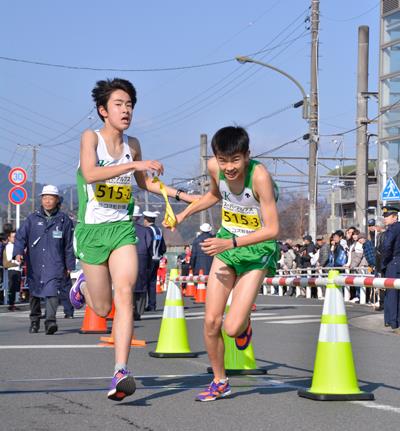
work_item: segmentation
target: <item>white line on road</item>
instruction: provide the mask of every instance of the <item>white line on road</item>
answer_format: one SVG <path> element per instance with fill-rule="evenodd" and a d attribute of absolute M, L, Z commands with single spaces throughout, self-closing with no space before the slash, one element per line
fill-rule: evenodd
<path fill-rule="evenodd" d="M 400 413 L 400 409 L 399 407 L 395 407 L 388 405 L 381 404 L 377 404 L 371 401 L 351 401 L 352 404 L 354 404 L 369 408 L 381 410 L 394 412 L 395 413 Z"/>
<path fill-rule="evenodd" d="M 268 317 L 260 316 L 258 314 L 252 315 L 251 321 L 264 320 L 278 320 L 283 319 L 281 320 L 291 319 L 312 318 L 320 318 L 320 316 L 312 315 L 278 315 L 275 313 L 271 313 L 273 314 Z"/>
<path fill-rule="evenodd" d="M 265 323 L 280 324 L 294 324 L 313 323 L 320 323 L 320 318 L 316 318 L 312 319 L 302 319 L 287 321 L 280 321 L 276 320 L 267 322 Z"/>
<path fill-rule="evenodd" d="M 64 349 L 89 348 L 107 348 L 113 347 L 115 346 L 111 345 L 93 344 L 95 345 L 8 345 L 0 346 L 0 350 L 4 350 L 25 349 Z"/>

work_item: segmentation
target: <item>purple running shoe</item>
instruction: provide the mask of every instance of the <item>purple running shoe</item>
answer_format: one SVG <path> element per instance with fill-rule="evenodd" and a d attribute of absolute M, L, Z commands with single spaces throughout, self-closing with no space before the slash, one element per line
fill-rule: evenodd
<path fill-rule="evenodd" d="M 222 382 L 213 380 L 209 386 L 205 391 L 198 394 L 196 398 L 196 401 L 206 402 L 211 401 L 215 401 L 216 399 L 223 398 L 231 394 L 231 388 L 227 379 L 223 384 Z"/>
<path fill-rule="evenodd" d="M 75 309 L 79 309 L 82 308 L 85 303 L 85 299 L 80 287 L 81 287 L 82 282 L 86 282 L 83 271 L 81 271 L 76 281 L 72 287 L 69 293 L 69 298 L 71 303 Z"/>
<path fill-rule="evenodd" d="M 125 369 L 121 369 L 115 374 L 111 382 L 108 394 L 108 399 L 116 401 L 122 401 L 125 397 L 133 394 L 136 390 L 136 386 L 134 378 L 131 372 Z"/>

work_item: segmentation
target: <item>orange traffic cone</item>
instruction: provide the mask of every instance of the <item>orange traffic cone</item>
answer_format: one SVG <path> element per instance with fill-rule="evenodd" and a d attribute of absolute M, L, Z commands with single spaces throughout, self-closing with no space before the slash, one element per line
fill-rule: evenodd
<path fill-rule="evenodd" d="M 160 280 L 160 276 L 158 274 L 157 276 L 156 289 L 156 293 L 159 294 L 163 293 L 163 291 Z"/>
<path fill-rule="evenodd" d="M 186 285 L 186 291 L 185 296 L 190 297 L 195 297 L 196 295 L 196 287 L 193 281 L 188 281 Z M 193 272 L 191 269 L 189 272 L 189 276 L 193 276 Z"/>
<path fill-rule="evenodd" d="M 100 341 L 108 345 L 114 345 L 114 324 L 112 327 L 111 336 L 109 337 L 100 337 Z M 144 347 L 146 346 L 146 341 L 144 340 L 138 340 L 133 337 L 135 336 L 132 336 L 131 342 L 131 346 Z M 114 308 L 115 310 L 115 305 Z"/>
<path fill-rule="evenodd" d="M 85 334 L 108 334 L 112 331 L 107 328 L 107 322 L 106 318 L 100 317 L 87 305 L 86 306 L 85 313 L 81 328 L 78 333 Z"/>
<path fill-rule="evenodd" d="M 113 299 L 112 301 L 112 307 L 109 313 L 106 318 L 106 320 L 112 320 L 114 319 L 115 311 L 115 305 Z"/>
<path fill-rule="evenodd" d="M 206 301 L 206 286 L 204 282 L 200 281 L 199 281 L 197 285 L 197 289 L 195 303 L 205 303 Z M 199 276 L 203 276 L 205 274 L 204 273 L 203 269 L 200 269 L 199 272 Z"/>

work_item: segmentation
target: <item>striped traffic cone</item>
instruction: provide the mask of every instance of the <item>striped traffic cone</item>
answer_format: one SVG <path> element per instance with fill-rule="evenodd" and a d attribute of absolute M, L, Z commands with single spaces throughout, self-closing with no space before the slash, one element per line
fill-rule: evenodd
<path fill-rule="evenodd" d="M 249 345 L 245 350 L 241 350 L 237 349 L 234 338 L 230 337 L 222 329 L 222 334 L 225 348 L 224 359 L 224 366 L 226 375 L 260 375 L 268 373 L 265 369 L 257 368 L 252 342 L 252 340 Z M 232 298 L 232 292 L 231 292 L 226 307 L 225 312 L 226 314 L 229 310 Z M 212 367 L 207 367 L 207 373 L 213 373 Z"/>
<path fill-rule="evenodd" d="M 205 303 L 206 301 L 206 285 L 204 282 L 200 281 L 197 284 L 197 288 L 196 292 L 195 303 Z M 203 276 L 204 274 L 204 272 L 201 268 L 199 271 L 199 276 Z"/>
<path fill-rule="evenodd" d="M 370 400 L 374 399 L 374 394 L 364 392 L 359 389 L 353 357 L 342 290 L 333 283 L 334 278 L 339 275 L 339 271 L 331 270 L 328 275 L 330 282 L 326 287 L 326 292 L 322 316 L 313 374 L 312 385 L 310 389 L 297 391 L 299 396 L 315 400 L 323 401 Z"/>
<path fill-rule="evenodd" d="M 188 281 L 186 285 L 186 291 L 185 296 L 190 297 L 195 297 L 196 295 L 196 287 L 193 281 Z M 191 269 L 189 272 L 189 277 L 193 277 L 193 272 Z"/>
<path fill-rule="evenodd" d="M 171 270 L 170 279 L 167 292 L 157 346 L 155 351 L 149 353 L 150 356 L 158 358 L 169 358 L 192 357 L 197 357 L 198 353 L 192 353 L 190 349 L 184 312 L 184 306 L 180 288 L 174 280 L 178 274 L 177 270 Z"/>

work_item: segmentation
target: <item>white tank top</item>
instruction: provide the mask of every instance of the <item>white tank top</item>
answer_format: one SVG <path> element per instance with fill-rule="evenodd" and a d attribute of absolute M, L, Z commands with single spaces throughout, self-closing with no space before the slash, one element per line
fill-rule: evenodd
<path fill-rule="evenodd" d="M 131 220 L 134 206 L 134 200 L 132 194 L 133 171 L 110 179 L 89 184 L 85 180 L 79 167 L 77 174 L 77 180 L 79 204 L 78 221 L 85 224 L 96 224 Z M 115 166 L 131 162 L 132 158 L 127 135 L 123 135 L 123 150 L 120 158 L 114 159 L 108 152 L 104 139 L 98 130 L 96 130 L 98 141 L 96 152 L 97 156 L 97 166 Z"/>
<path fill-rule="evenodd" d="M 239 194 L 235 194 L 230 190 L 222 170 L 219 174 L 219 190 L 222 197 L 222 219 L 221 223 L 224 228 L 236 236 L 244 236 L 262 228 L 263 222 L 261 215 L 260 205 L 259 201 L 255 198 L 252 187 L 252 179 L 255 167 L 260 163 L 250 159 L 242 192 Z"/>

